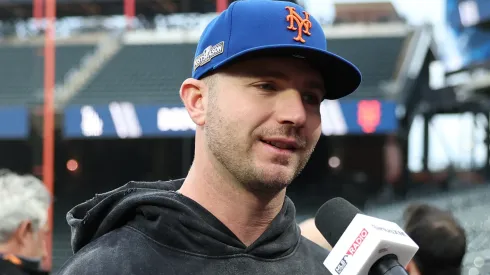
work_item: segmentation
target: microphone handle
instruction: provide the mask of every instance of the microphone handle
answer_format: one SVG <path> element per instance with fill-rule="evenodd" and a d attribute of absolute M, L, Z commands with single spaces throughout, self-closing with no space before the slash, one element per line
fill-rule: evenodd
<path fill-rule="evenodd" d="M 388 254 L 379 259 L 371 268 L 368 274 L 369 275 L 408 275 L 408 272 L 403 268 L 405 267 L 401 266 L 396 255 L 390 254 Z"/>

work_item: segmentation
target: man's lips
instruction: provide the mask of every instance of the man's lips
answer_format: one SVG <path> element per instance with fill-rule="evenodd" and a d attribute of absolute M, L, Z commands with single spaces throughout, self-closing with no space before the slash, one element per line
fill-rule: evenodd
<path fill-rule="evenodd" d="M 301 147 L 298 141 L 294 139 L 290 138 L 281 138 L 277 137 L 279 138 L 265 138 L 261 139 L 261 141 L 267 144 L 277 148 L 279 149 L 286 150 L 294 151 L 301 148 Z"/>

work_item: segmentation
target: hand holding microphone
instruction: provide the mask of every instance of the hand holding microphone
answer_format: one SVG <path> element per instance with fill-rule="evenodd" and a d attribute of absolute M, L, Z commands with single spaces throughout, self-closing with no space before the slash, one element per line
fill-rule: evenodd
<path fill-rule="evenodd" d="M 343 275 L 409 275 L 404 268 L 409 262 L 418 250 L 417 244 L 395 223 L 364 215 L 360 210 L 342 198 L 335 198 L 326 202 L 318 211 L 315 217 L 315 224 L 326 240 L 334 247 L 323 263 L 332 274 Z"/>

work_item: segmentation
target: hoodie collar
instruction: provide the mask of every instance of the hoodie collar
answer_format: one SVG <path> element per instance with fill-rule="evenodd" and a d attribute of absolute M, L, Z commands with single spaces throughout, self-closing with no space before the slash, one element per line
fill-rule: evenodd
<path fill-rule="evenodd" d="M 131 182 L 121 187 L 107 193 L 97 195 L 92 199 L 77 206 L 68 212 L 67 219 L 72 231 L 72 246 L 75 253 L 88 243 L 113 230 L 126 225 L 134 228 L 144 233 L 161 244 L 183 251 L 206 256 L 231 256 L 239 254 L 248 254 L 257 257 L 271 259 L 285 256 L 293 252 L 300 240 L 300 232 L 295 219 L 295 208 L 293 203 L 287 196 L 280 212 L 273 220 L 266 231 L 251 245 L 247 247 L 220 221 L 198 203 L 176 192 L 182 186 L 184 179 L 171 181 L 143 182 Z"/>

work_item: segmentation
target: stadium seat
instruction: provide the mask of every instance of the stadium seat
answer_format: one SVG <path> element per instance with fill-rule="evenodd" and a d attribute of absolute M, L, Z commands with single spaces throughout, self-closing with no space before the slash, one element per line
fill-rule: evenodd
<path fill-rule="evenodd" d="M 182 81 L 191 75 L 192 63 L 196 44 L 155 44 L 151 45 L 125 45 L 72 100 L 70 104 L 104 104 L 114 101 L 126 101 L 136 103 L 157 103 L 170 105 L 181 104 L 178 93 Z M 350 96 L 351 98 L 384 97 L 379 87 L 380 81 L 391 80 L 405 37 L 394 37 L 378 38 L 371 38 L 333 39 L 329 41 L 329 49 L 334 52 L 349 59 L 360 68 L 363 73 L 363 83 L 357 92 Z"/>
<path fill-rule="evenodd" d="M 32 104 L 40 102 L 43 98 L 44 74 L 43 47 L 39 46 L 0 46 L 0 60 L 2 60 L 2 65 L 0 69 L 0 98 L 1 105 L 18 104 Z M 91 51 L 95 47 L 91 45 L 66 45 L 57 47 L 56 60 L 56 83 L 62 82 L 66 74 L 72 68 L 78 66 L 83 56 Z"/>
<path fill-rule="evenodd" d="M 382 37 L 360 38 L 333 39 L 328 41 L 328 49 L 333 52 L 349 60 L 359 67 L 363 75 L 363 79 L 360 87 L 356 92 L 349 96 L 349 98 L 382 98 L 383 94 L 379 87 L 380 83 L 383 81 L 391 80 L 394 74 L 396 66 L 405 38 L 401 36 L 395 37 Z"/>
<path fill-rule="evenodd" d="M 155 45 L 125 45 L 97 74 L 73 99 L 71 104 L 91 104 L 95 103 L 102 104 L 114 101 L 127 101 L 135 103 L 151 103 L 180 104 L 179 91 L 181 83 L 186 77 L 190 77 L 192 70 L 192 64 L 195 48 L 195 44 L 164 45 L 160 44 Z"/>

